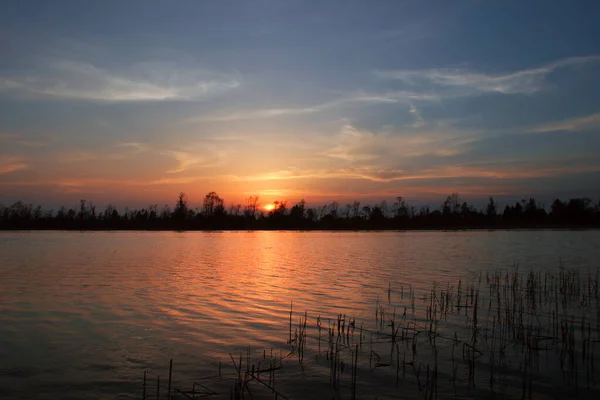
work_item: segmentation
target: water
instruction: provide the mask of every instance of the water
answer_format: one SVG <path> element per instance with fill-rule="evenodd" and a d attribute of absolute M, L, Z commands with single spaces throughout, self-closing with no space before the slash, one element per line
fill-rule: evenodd
<path fill-rule="evenodd" d="M 512 268 L 517 262 L 520 268 L 556 272 L 560 264 L 584 272 L 597 270 L 600 257 L 600 231 L 481 231 L 473 232 L 243 232 L 187 233 L 165 232 L 0 232 L 0 398 L 77 399 L 141 398 L 143 371 L 148 371 L 148 392 L 154 393 L 158 374 L 165 389 L 170 358 L 174 360 L 173 386 L 189 390 L 193 381 L 201 381 L 227 398 L 232 387 L 230 351 L 236 358 L 250 346 L 252 358 L 263 359 L 263 348 L 267 356 L 288 353 L 290 301 L 294 303 L 294 331 L 299 317 L 307 309 L 312 337 L 317 337 L 316 318 L 320 315 L 323 322 L 344 312 L 366 327 L 375 325 L 375 306 L 378 301 L 386 302 L 390 282 L 399 311 L 409 303 L 398 294 L 413 288 L 419 308 L 433 281 L 444 285 L 498 268 Z M 295 355 L 287 359 L 276 387 L 290 398 L 303 397 L 309 389 L 317 393 L 316 398 L 332 398 L 327 355 L 317 350 L 318 342 L 313 339 L 302 370 Z M 395 384 L 395 373 L 381 372 L 383 368 L 370 369 L 368 349 L 361 356 L 357 388 L 359 397 L 375 398 L 375 388 L 389 384 L 381 396 L 402 393 L 406 397 L 421 397 L 414 377 Z M 223 380 L 202 378 L 217 374 L 221 361 Z M 440 385 L 440 397 L 453 391 Z M 341 379 L 348 390 L 349 371 Z M 255 388 L 259 397 L 269 392 Z M 394 375 L 388 383 L 382 379 Z"/>

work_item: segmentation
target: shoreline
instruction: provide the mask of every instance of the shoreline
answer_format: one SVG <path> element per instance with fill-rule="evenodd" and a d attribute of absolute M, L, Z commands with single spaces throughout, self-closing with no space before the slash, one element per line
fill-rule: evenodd
<path fill-rule="evenodd" d="M 471 231 L 501 231 L 499 232 L 511 231 L 596 231 L 600 230 L 600 226 L 535 226 L 533 227 L 432 227 L 378 228 L 281 228 L 254 228 L 250 229 L 232 228 L 171 229 L 165 228 L 88 228 L 0 228 L 0 232 L 97 232 L 333 232 L 371 232 L 375 233 L 380 232 L 448 232 Z"/>

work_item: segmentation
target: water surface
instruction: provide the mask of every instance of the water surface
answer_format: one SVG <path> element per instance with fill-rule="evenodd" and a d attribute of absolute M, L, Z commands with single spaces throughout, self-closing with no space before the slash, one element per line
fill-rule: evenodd
<path fill-rule="evenodd" d="M 433 281 L 444 284 L 497 268 L 519 268 L 557 271 L 560 264 L 583 271 L 596 270 L 600 259 L 600 231 L 488 231 L 436 232 L 151 232 L 0 232 L 0 398 L 140 398 L 143 371 L 166 378 L 169 360 L 174 359 L 174 385 L 183 386 L 217 372 L 219 362 L 231 364 L 229 352 L 236 354 L 250 346 L 252 352 L 288 351 L 290 301 L 299 314 L 306 309 L 311 317 L 333 318 L 343 312 L 366 324 L 373 323 L 376 301 L 386 299 L 390 282 L 395 292 L 410 285 L 418 297 L 429 290 Z M 289 398 L 300 397 L 306 381 L 326 389 L 329 370 L 321 368 L 296 371 L 293 379 L 279 383 Z M 369 393 L 369 373 L 367 369 L 359 381 L 358 393 Z M 417 397 L 417 389 L 392 384 L 390 392 L 401 390 Z M 230 384 L 214 383 L 219 390 Z M 318 398 L 331 398 L 331 392 Z"/>

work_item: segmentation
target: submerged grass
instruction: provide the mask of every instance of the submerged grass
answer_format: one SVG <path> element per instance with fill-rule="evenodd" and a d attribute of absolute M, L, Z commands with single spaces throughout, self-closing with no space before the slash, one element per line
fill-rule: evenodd
<path fill-rule="evenodd" d="M 600 342 L 599 271 L 583 273 L 560 266 L 557 274 L 532 271 L 523 272 L 516 264 L 512 269 L 480 273 L 471 272 L 466 280 L 460 279 L 454 285 L 433 283 L 430 290 L 418 294 L 410 284 L 388 284 L 387 303 L 376 299 L 374 321 L 361 321 L 341 313 L 332 318 L 310 317 L 308 312 L 295 314 L 291 303 L 286 352 L 273 356 L 273 350 L 252 351 L 249 347 L 240 357 L 230 354 L 231 365 L 219 364 L 218 375 L 206 377 L 204 383 L 193 382 L 190 390 L 172 389 L 163 398 L 199 398 L 215 396 L 237 399 L 305 397 L 308 392 L 323 398 L 381 398 L 398 396 L 428 399 L 477 396 L 531 399 L 535 397 L 590 397 L 599 392 L 596 348 Z M 145 372 L 142 398 L 149 399 L 153 391 L 146 387 L 148 379 Z M 157 377 L 156 398 L 162 398 Z M 228 393 L 221 389 L 228 384 Z"/>

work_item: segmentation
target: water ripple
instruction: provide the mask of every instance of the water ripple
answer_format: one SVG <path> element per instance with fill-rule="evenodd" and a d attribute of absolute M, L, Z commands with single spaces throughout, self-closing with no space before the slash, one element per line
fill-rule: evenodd
<path fill-rule="evenodd" d="M 512 267 L 515 262 L 528 267 L 557 268 L 560 262 L 583 270 L 596 268 L 596 260 L 600 259 L 600 234 L 596 232 L 545 232 L 420 232 L 342 233 L 310 232 L 130 233 L 18 232 L 0 233 L 0 393 L 3 398 L 65 398 L 67 393 L 72 398 L 138 398 L 142 371 L 163 369 L 171 357 L 177 360 L 178 375 L 183 381 L 214 373 L 219 361 L 229 362 L 229 354 L 250 345 L 254 349 L 282 348 L 287 341 L 290 304 L 296 312 L 294 320 L 306 309 L 311 316 L 334 317 L 340 312 L 368 321 L 373 321 L 376 300 L 385 301 L 390 283 L 395 294 L 413 289 L 420 295 L 427 293 L 433 281 L 445 284 L 469 276 L 470 272 Z M 296 377 L 300 383 L 329 372 L 317 366 Z M 405 301 L 394 305 L 399 310 L 408 305 Z"/>

